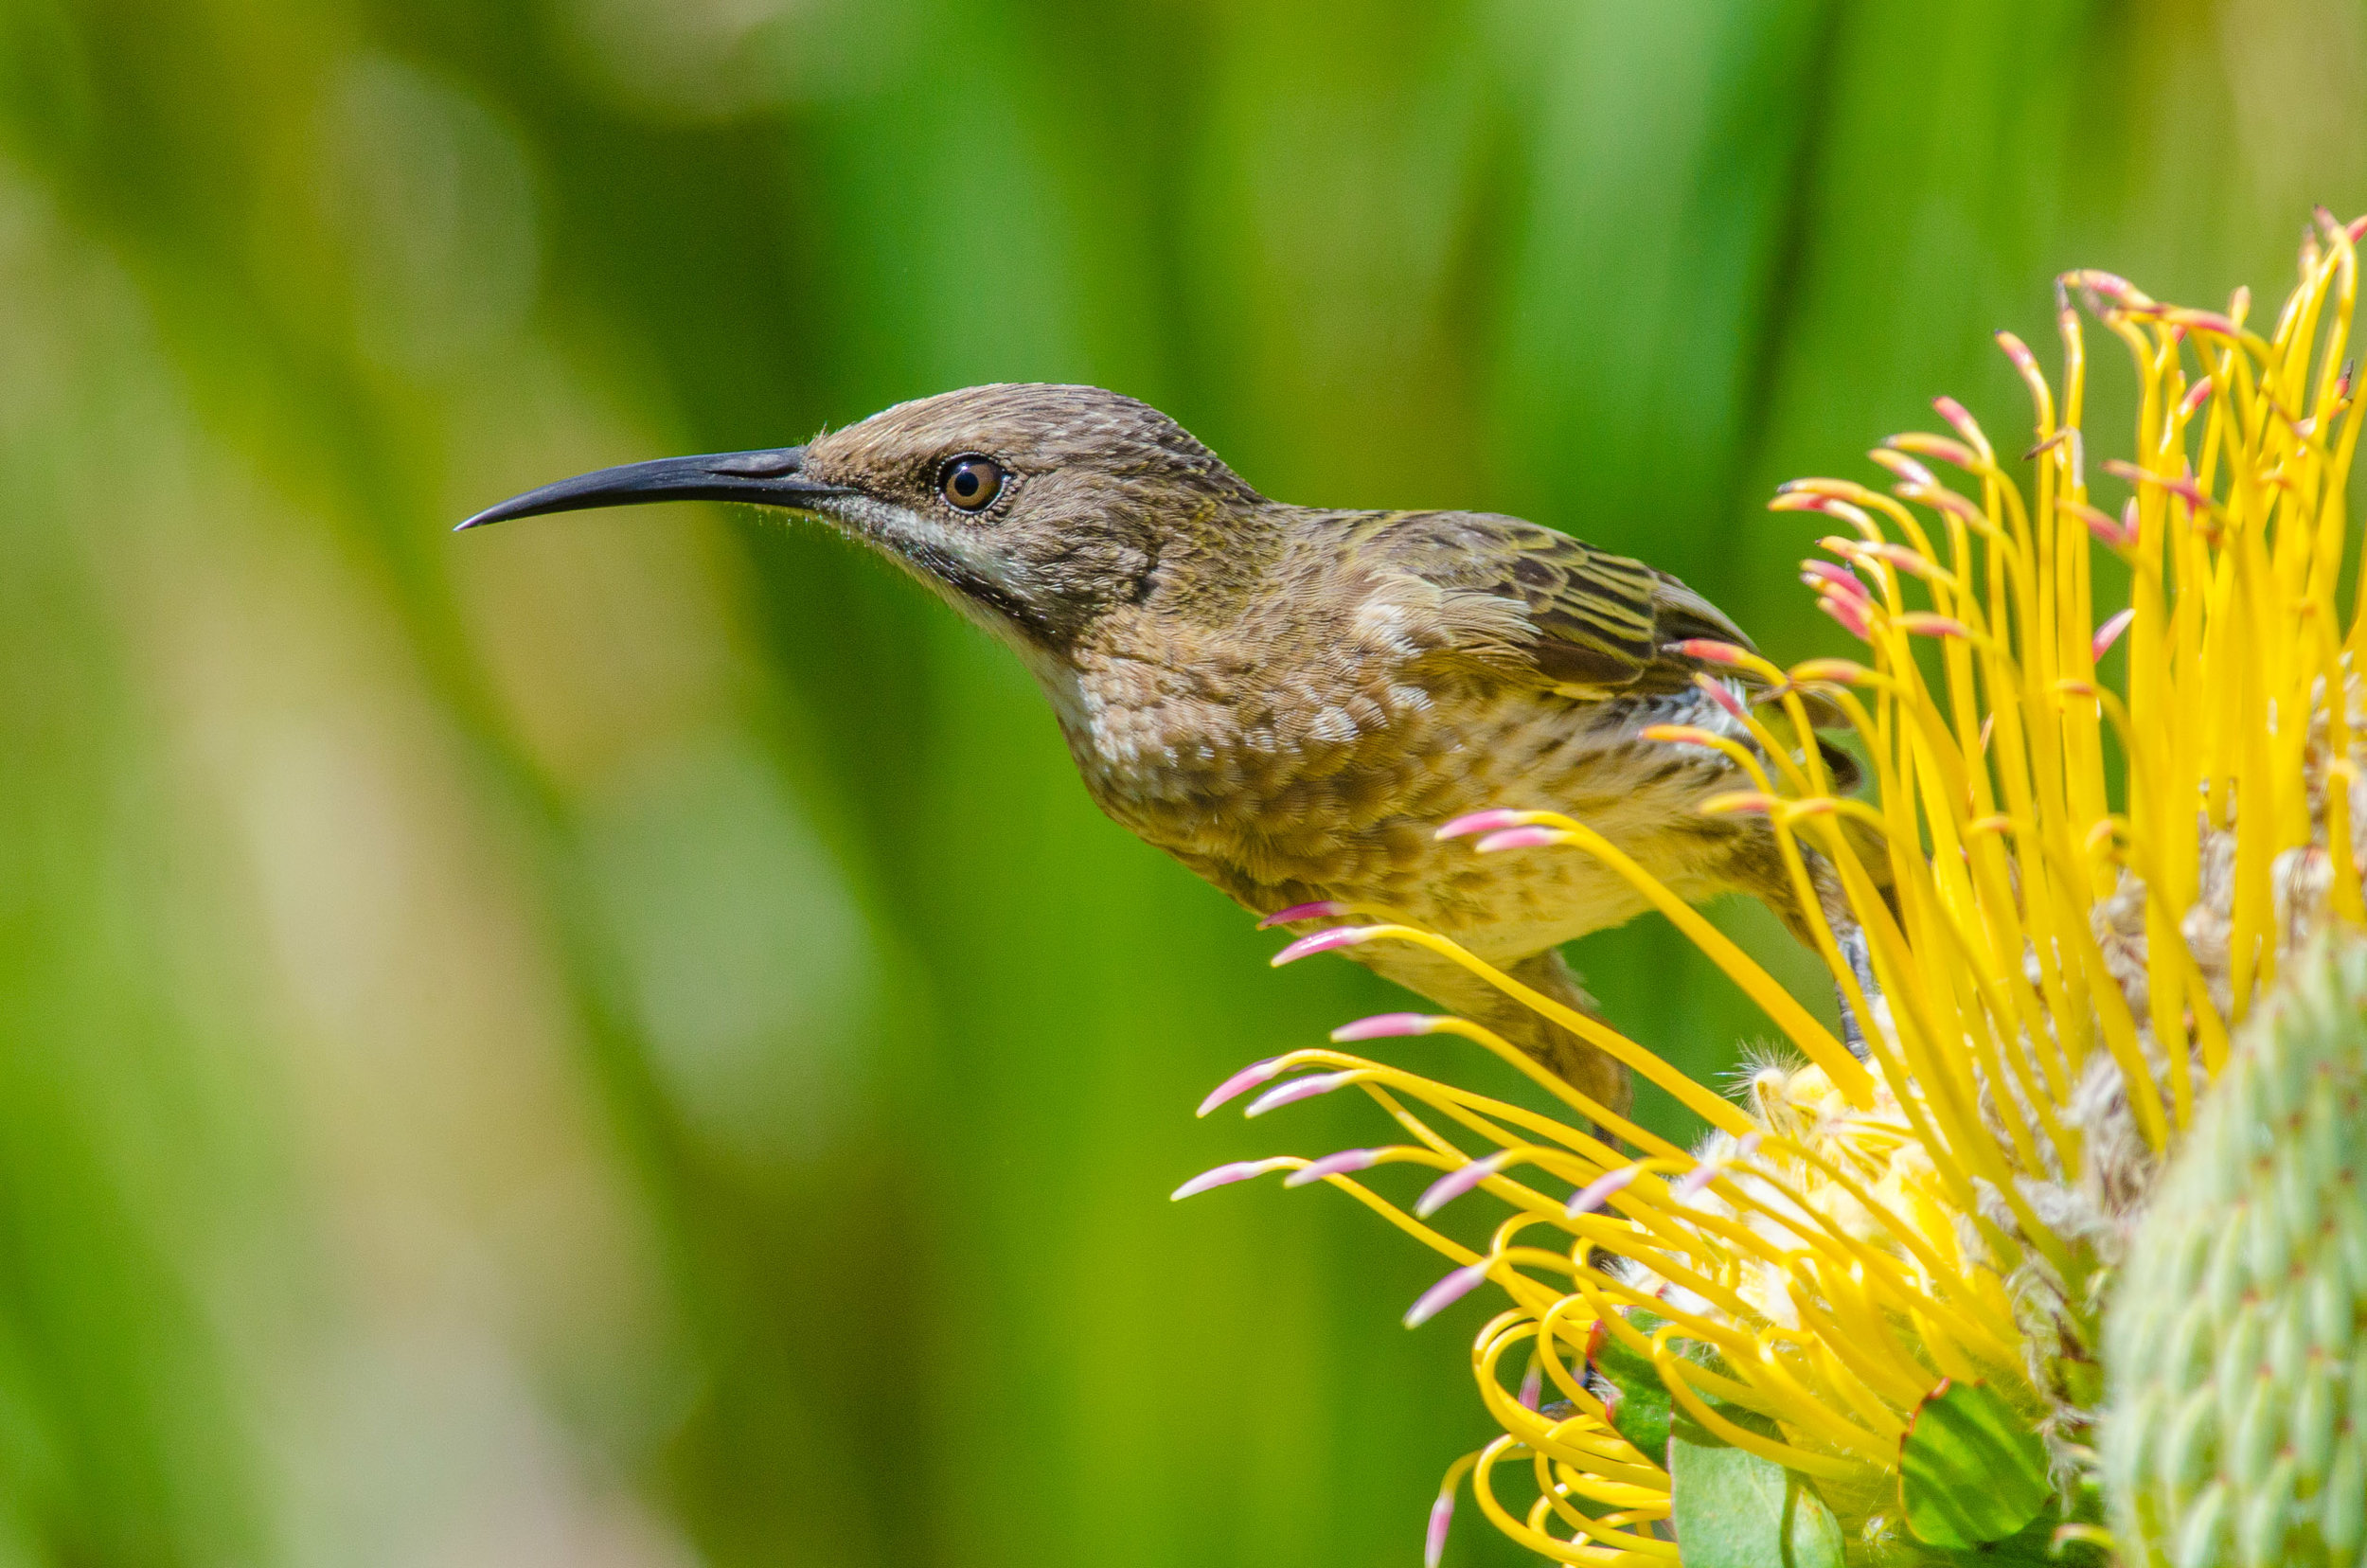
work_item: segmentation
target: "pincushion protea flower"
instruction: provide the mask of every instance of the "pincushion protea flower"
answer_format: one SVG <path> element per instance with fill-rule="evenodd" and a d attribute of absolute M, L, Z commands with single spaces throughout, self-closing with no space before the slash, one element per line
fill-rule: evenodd
<path fill-rule="evenodd" d="M 1305 1049 L 1252 1066 L 1218 1089 L 1201 1113 L 1265 1084 L 1249 1114 L 1354 1084 L 1387 1113 L 1403 1141 L 1311 1159 L 1285 1156 L 1219 1167 L 1176 1195 L 1273 1171 L 1346 1191 L 1456 1265 L 1405 1314 L 1412 1327 L 1486 1283 L 1509 1299 L 1472 1346 L 1479 1391 L 1503 1435 L 1451 1467 L 1432 1523 L 1433 1564 L 1463 1477 L 1496 1527 L 1556 1562 L 1643 1565 L 1709 1558 L 1712 1534 L 1779 1494 L 1787 1560 L 1914 1561 L 1964 1548 L 2076 1539 L 2108 1552 L 2091 1451 L 2103 1388 L 2099 1326 L 2128 1236 L 2247 1014 L 2313 930 L 2363 924 L 2356 659 L 2367 620 L 2341 620 L 2346 478 L 2360 428 L 2346 353 L 2362 228 L 2322 218 L 2302 250 L 2300 284 L 2264 331 L 2240 290 L 2223 312 L 2165 306 L 2107 273 L 2071 273 L 2058 283 L 2061 373 L 2051 384 L 2029 347 L 1999 334 L 2032 400 L 2036 438 L 2001 450 L 1961 404 L 1937 401 L 1948 433 L 1895 436 L 1871 454 L 1894 482 L 1796 481 L 1772 505 L 1832 521 L 1803 579 L 1869 652 L 1778 668 L 1737 648 L 1693 648 L 1765 683 L 1747 710 L 1732 686 L 1704 680 L 1756 742 L 1671 728 L 1661 739 L 1727 751 L 1757 786 L 1709 806 L 1771 818 L 1823 957 L 1864 1039 L 1861 1058 L 1719 932 L 1575 819 L 1510 809 L 1446 824 L 1482 853 L 1589 853 L 1629 880 L 1760 1005 L 1799 1060 L 1758 1071 L 1740 1105 L 1686 1078 L 1639 1043 L 1522 987 L 1438 935 L 1401 924 L 1333 928 L 1293 943 L 1275 961 L 1367 941 L 1425 946 L 1600 1046 L 1707 1119 L 1715 1131 L 1688 1151 L 1570 1090 L 1488 1031 L 1461 1019 L 1391 1014 L 1337 1030 L 1334 1046 L 1394 1036 L 1456 1034 L 1497 1054 L 1568 1108 L 1568 1121 L 1340 1049 Z M 2098 460 L 2082 435 L 2091 318 L 2129 355 L 2140 396 L 2127 457 Z M 1871 800 L 1833 794 L 1807 725 L 1810 700 L 1846 713 L 1870 758 Z M 1510 1212 L 1470 1243 L 1430 1221 L 1474 1192 Z M 1391 1164 L 1437 1173 L 1409 1204 L 1358 1179 Z M 2097 550 L 2127 567 L 2128 606 L 2098 616 Z M 1824 874 L 1846 898 L 1847 920 L 1820 917 Z M 2090 488 L 2101 476 L 2126 499 L 2109 508 Z"/>

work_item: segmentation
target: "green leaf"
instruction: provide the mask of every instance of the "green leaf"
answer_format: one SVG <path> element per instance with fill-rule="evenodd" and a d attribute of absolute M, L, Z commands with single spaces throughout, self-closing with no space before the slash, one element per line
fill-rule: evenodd
<path fill-rule="evenodd" d="M 1842 1532 L 1832 1511 L 1804 1478 L 1768 1460 L 1735 1447 L 1700 1445 L 1675 1438 L 1668 1445 L 1674 1521 L 1685 1568 L 1842 1568 Z"/>
<path fill-rule="evenodd" d="M 1902 1444 L 1899 1488 L 1902 1515 L 1914 1538 L 1931 1545 L 1963 1549 L 2006 1540 L 2028 1528 L 2045 1508 L 2053 1491 L 2043 1442 L 2010 1406 L 1984 1383 L 1944 1381 L 1922 1402 Z"/>
<path fill-rule="evenodd" d="M 1653 1364 L 1606 1331 L 1591 1358 L 1591 1366 L 1611 1390 L 1607 1401 L 1613 1429 L 1647 1456 L 1664 1452 L 1670 1434 L 1671 1400 Z"/>
<path fill-rule="evenodd" d="M 1676 1408 L 1653 1362 L 1628 1348 L 1616 1335 L 1601 1330 L 1591 1354 L 1590 1365 L 1616 1395 L 1609 1400 L 1613 1429 L 1642 1452 L 1652 1455 L 1663 1452 L 1673 1434 L 1698 1446 L 1721 1447 L 1724 1441 Z M 1717 1414 L 1734 1424 L 1774 1438 L 1779 1434 L 1775 1423 L 1761 1414 L 1715 1399 L 1707 1401 Z M 1681 1339 L 1671 1343 L 1678 1355 L 1714 1370 L 1724 1371 L 1723 1359 L 1693 1341 Z M 1627 1314 L 1628 1321 L 1641 1335 L 1651 1336 L 1665 1321 L 1647 1311 L 1635 1309 Z"/>

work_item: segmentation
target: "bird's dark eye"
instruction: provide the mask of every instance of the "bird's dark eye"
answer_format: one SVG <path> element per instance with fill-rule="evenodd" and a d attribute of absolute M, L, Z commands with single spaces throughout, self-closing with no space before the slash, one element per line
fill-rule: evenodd
<path fill-rule="evenodd" d="M 1007 477 L 1003 468 L 989 457 L 970 455 L 952 459 L 943 466 L 939 477 L 940 493 L 951 506 L 967 512 L 976 512 L 991 505 L 1004 489 Z"/>

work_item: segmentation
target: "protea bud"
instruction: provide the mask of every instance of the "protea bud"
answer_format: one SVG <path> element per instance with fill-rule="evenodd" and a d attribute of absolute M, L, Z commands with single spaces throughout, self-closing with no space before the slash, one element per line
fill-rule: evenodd
<path fill-rule="evenodd" d="M 2152 1200 L 2109 1311 L 2105 1339 L 2109 1387 L 2100 1454 L 2125 1562 L 2182 1568 L 2358 1564 L 2367 1537 L 2367 939 L 2350 933 L 2302 953 L 2252 1016 Z"/>

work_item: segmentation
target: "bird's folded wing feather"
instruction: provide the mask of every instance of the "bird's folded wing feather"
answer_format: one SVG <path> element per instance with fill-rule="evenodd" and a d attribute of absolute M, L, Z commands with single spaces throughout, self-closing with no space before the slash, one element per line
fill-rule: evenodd
<path fill-rule="evenodd" d="M 1436 657 L 1482 666 L 1498 675 L 1588 699 L 1678 690 L 1707 666 L 1668 650 L 1671 645 L 1699 637 L 1751 648 L 1750 640 L 1721 612 L 1672 576 L 1538 525 L 1487 513 L 1383 513 L 1360 522 L 1352 549 L 1369 562 L 1373 610 L 1402 615 L 1418 645 Z"/>

